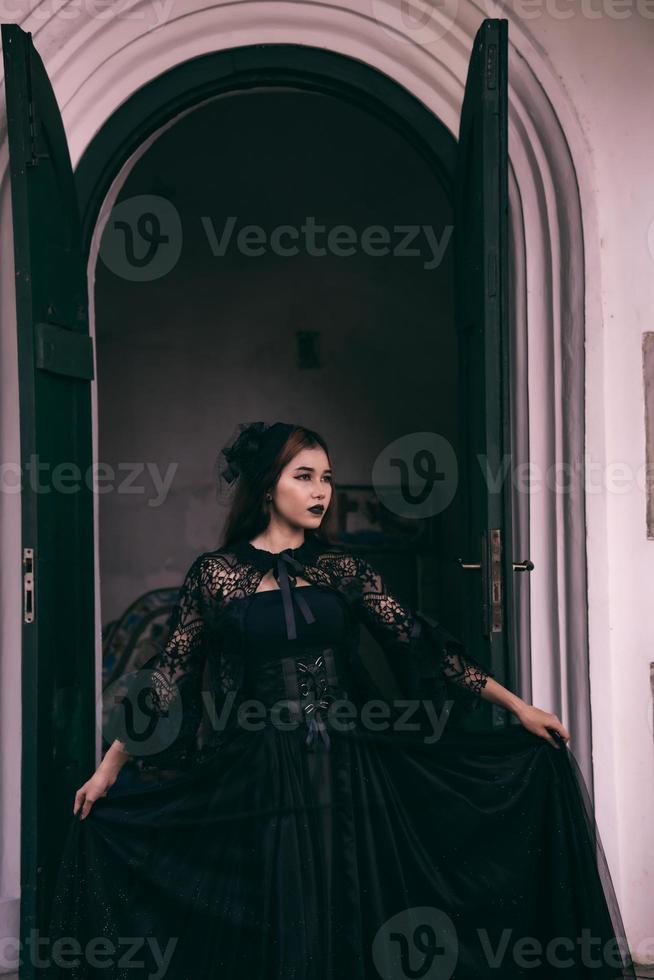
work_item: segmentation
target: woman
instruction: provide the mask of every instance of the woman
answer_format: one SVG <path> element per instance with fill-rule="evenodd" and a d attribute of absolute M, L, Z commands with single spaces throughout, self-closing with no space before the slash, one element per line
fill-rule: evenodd
<path fill-rule="evenodd" d="M 50 976 L 130 978 L 129 969 L 177 980 L 246 977 L 250 980 L 318 980 L 421 977 L 468 979 L 525 977 L 636 977 L 624 942 L 621 919 L 583 781 L 566 743 L 570 735 L 557 716 L 527 703 L 503 686 L 432 618 L 402 605 L 369 562 L 330 542 L 320 530 L 333 496 L 328 448 L 317 432 L 286 423 L 251 423 L 220 454 L 219 480 L 235 489 L 222 547 L 196 557 L 183 582 L 167 645 L 140 671 L 151 691 L 156 732 L 149 729 L 146 742 L 115 740 L 94 775 L 77 791 L 54 902 L 50 938 L 75 937 L 78 955 L 51 957 Z M 452 722 L 482 699 L 504 707 L 521 723 L 492 733 L 461 733 Z M 404 698 L 386 699 L 358 656 L 361 624 L 373 635 Z M 153 769 L 177 766 L 176 778 L 111 793 L 124 761 L 137 755 Z"/>

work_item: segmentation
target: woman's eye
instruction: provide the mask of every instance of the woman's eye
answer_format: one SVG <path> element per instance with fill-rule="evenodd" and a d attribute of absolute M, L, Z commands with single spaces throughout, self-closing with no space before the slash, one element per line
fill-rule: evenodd
<path fill-rule="evenodd" d="M 295 479 L 310 479 L 310 475 L 308 474 L 301 474 Z M 333 483 L 333 478 L 330 476 L 326 476 L 325 478 L 329 483 Z"/>

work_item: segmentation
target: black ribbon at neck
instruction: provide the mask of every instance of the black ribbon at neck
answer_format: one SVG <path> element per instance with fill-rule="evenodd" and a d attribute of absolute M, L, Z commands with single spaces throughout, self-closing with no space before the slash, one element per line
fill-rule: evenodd
<path fill-rule="evenodd" d="M 282 596 L 288 639 L 292 640 L 297 638 L 297 631 L 293 603 L 293 594 L 306 623 L 309 624 L 315 622 L 315 617 L 306 601 L 300 594 L 301 590 L 296 587 L 296 576 L 303 571 L 303 565 L 288 552 L 285 551 L 276 556 L 273 567 L 273 575 L 278 582 Z M 296 575 L 289 575 L 289 568 L 294 571 Z"/>

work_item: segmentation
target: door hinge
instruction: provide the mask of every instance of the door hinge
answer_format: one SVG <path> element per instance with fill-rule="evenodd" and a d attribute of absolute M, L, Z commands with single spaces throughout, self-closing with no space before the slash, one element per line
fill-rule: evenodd
<path fill-rule="evenodd" d="M 23 615 L 25 623 L 33 623 L 35 615 L 35 604 L 34 600 L 35 596 L 34 581 L 34 550 L 31 548 L 23 548 Z"/>

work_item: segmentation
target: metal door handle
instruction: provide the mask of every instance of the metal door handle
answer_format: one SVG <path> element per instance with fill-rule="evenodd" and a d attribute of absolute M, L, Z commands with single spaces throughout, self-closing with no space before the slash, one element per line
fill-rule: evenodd
<path fill-rule="evenodd" d="M 480 563 L 464 563 L 464 561 L 460 556 L 457 561 L 461 568 L 468 570 L 478 570 L 482 567 Z"/>
<path fill-rule="evenodd" d="M 523 561 L 513 563 L 513 569 L 517 571 L 532 571 L 535 567 L 533 562 L 528 559 Z M 480 563 L 465 563 L 462 558 L 458 557 L 457 562 L 461 568 L 467 570 L 479 570 L 481 567 Z"/>

